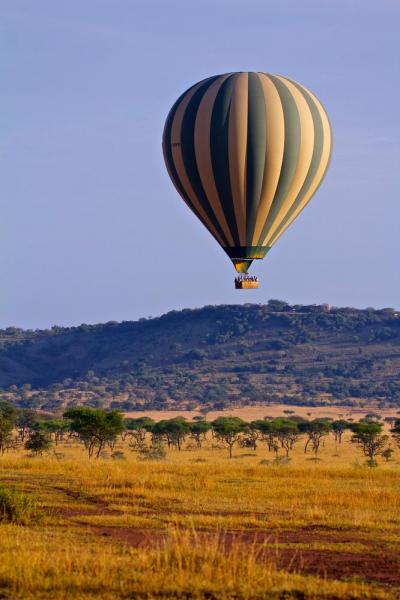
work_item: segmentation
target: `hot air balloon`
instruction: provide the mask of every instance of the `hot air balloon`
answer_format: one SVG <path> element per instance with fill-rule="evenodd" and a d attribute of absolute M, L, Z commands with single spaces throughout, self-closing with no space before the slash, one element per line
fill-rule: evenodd
<path fill-rule="evenodd" d="M 163 136 L 163 152 L 168 173 L 179 194 L 224 250 L 240 274 L 235 281 L 237 288 L 258 287 L 258 280 L 245 274 L 254 259 L 262 259 L 309 202 L 324 178 L 330 159 L 332 143 L 331 127 L 326 112 L 314 94 L 298 83 L 285 77 L 258 72 L 237 72 L 210 77 L 192 86 L 179 97 L 167 116 Z"/>

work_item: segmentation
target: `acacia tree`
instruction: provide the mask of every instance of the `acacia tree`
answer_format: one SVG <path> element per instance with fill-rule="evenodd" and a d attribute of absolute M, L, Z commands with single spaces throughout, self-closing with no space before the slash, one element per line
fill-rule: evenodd
<path fill-rule="evenodd" d="M 153 436 L 160 439 L 164 438 L 167 441 L 168 447 L 174 446 L 180 451 L 185 438 L 190 432 L 190 428 L 189 424 L 184 417 L 176 417 L 172 419 L 164 420 L 157 422 L 152 429 Z"/>
<path fill-rule="evenodd" d="M 31 409 L 19 409 L 16 420 L 16 426 L 18 430 L 18 437 L 20 441 L 24 442 L 27 437 L 33 430 L 38 421 L 38 413 Z"/>
<path fill-rule="evenodd" d="M 133 418 L 125 419 L 125 430 L 122 434 L 122 438 L 124 441 L 129 434 L 132 439 L 130 446 L 134 449 L 141 447 L 145 444 L 146 434 L 152 431 L 154 424 L 154 420 L 149 417 L 143 416 L 145 417 Z"/>
<path fill-rule="evenodd" d="M 240 440 L 242 432 L 246 429 L 247 423 L 238 417 L 219 417 L 211 423 L 215 437 L 227 446 L 229 450 L 229 457 L 232 458 L 232 452 L 234 444 Z"/>
<path fill-rule="evenodd" d="M 250 448 L 256 452 L 257 446 L 257 441 L 261 439 L 260 433 L 256 427 L 254 427 L 252 423 L 248 423 L 245 428 L 241 439 L 239 443 L 241 447 Z"/>
<path fill-rule="evenodd" d="M 175 446 L 180 452 L 182 448 L 182 445 L 185 440 L 186 436 L 190 434 L 190 428 L 189 424 L 184 417 L 176 417 L 173 419 L 168 419 L 165 424 L 165 432 L 169 439 L 172 446 Z"/>
<path fill-rule="evenodd" d="M 394 423 L 393 428 L 390 430 L 399 448 L 400 448 L 400 420 L 396 419 Z"/>
<path fill-rule="evenodd" d="M 50 435 L 50 439 L 54 439 L 55 445 L 57 446 L 59 442 L 64 439 L 64 435 L 68 432 L 70 428 L 70 424 L 68 420 L 60 418 L 57 418 L 42 422 L 41 421 L 42 428 Z"/>
<path fill-rule="evenodd" d="M 96 458 L 99 458 L 101 452 L 107 443 L 115 442 L 117 436 L 121 434 L 125 427 L 122 413 L 116 410 L 108 411 L 84 407 L 78 407 L 69 409 L 64 413 L 64 417 L 70 420 L 70 430 L 76 433 L 82 441 L 88 451 L 89 459 L 93 456 L 97 447 Z"/>
<path fill-rule="evenodd" d="M 306 434 L 307 440 L 305 445 L 304 452 L 306 453 L 310 443 L 316 459 L 317 459 L 321 441 L 323 437 L 328 435 L 332 428 L 332 424 L 329 420 L 323 419 L 315 419 L 311 421 L 307 421 L 299 422 L 298 427 L 301 432 Z"/>
<path fill-rule="evenodd" d="M 351 442 L 361 447 L 364 454 L 369 460 L 371 466 L 376 464 L 375 459 L 378 456 L 382 454 L 386 447 L 389 439 L 389 435 L 382 434 L 383 424 L 378 422 L 360 422 L 352 425 L 351 428 L 353 434 L 351 438 Z"/>
<path fill-rule="evenodd" d="M 250 427 L 255 430 L 259 433 L 259 438 L 267 443 L 268 451 L 270 452 L 276 449 L 276 431 L 271 420 L 264 419 L 262 420 L 255 420 L 250 423 Z"/>
<path fill-rule="evenodd" d="M 297 440 L 299 439 L 300 433 L 299 428 L 297 423 L 286 418 L 276 418 L 272 423 L 272 427 L 275 433 L 276 438 L 280 441 L 281 446 L 285 451 L 287 459 L 289 454 Z"/>
<path fill-rule="evenodd" d="M 12 434 L 17 415 L 17 411 L 13 405 L 6 401 L 0 401 L 0 454 L 3 454 L 13 445 Z"/>
<path fill-rule="evenodd" d="M 336 444 L 341 444 L 344 431 L 345 431 L 350 428 L 350 424 L 346 421 L 341 419 L 332 422 L 332 429 L 334 437 L 335 443 Z"/>
<path fill-rule="evenodd" d="M 211 428 L 211 424 L 204 420 L 200 421 L 194 421 L 189 424 L 190 433 L 190 437 L 193 439 L 196 444 L 197 448 L 201 448 L 203 440 L 205 441 L 207 433 Z"/>

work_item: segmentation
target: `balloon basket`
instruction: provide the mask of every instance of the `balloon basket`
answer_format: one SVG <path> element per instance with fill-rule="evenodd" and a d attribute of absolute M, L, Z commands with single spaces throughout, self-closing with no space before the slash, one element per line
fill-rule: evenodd
<path fill-rule="evenodd" d="M 235 278 L 235 289 L 258 289 L 259 287 L 259 282 L 257 277 L 253 276 L 240 276 Z"/>

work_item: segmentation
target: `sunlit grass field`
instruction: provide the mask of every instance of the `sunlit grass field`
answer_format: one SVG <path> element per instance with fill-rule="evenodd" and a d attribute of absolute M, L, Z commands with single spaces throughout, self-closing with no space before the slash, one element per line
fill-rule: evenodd
<path fill-rule="evenodd" d="M 304 454 L 302 441 L 295 445 L 290 464 L 278 464 L 262 442 L 255 451 L 235 446 L 233 459 L 210 438 L 202 449 L 168 450 L 166 461 L 143 461 L 122 441 L 117 448 L 124 456 L 114 461 L 108 451 L 101 459 L 89 461 L 83 447 L 75 441 L 60 445 L 49 456 L 32 458 L 23 449 L 0 456 L 0 488 L 15 489 L 27 495 L 35 503 L 30 513 L 14 522 L 0 521 L 0 598 L 83 598 L 395 598 L 400 596 L 400 453 L 397 448 L 390 463 L 380 459 L 378 468 L 367 467 L 360 451 L 350 443 L 348 434 L 339 446 L 330 437 L 326 439 L 318 461 L 312 460 L 312 453 Z"/>

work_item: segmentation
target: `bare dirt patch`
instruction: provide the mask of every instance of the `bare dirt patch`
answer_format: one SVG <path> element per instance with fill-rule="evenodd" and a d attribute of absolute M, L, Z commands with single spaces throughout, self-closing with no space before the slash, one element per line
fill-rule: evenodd
<path fill-rule="evenodd" d="M 293 572 L 305 573 L 333 579 L 359 579 L 392 587 L 400 587 L 400 560 L 398 555 L 394 553 L 383 552 L 379 550 L 369 554 L 320 551 L 303 549 L 298 552 L 291 550 L 280 550 L 277 560 L 277 566 Z"/>
<path fill-rule="evenodd" d="M 169 536 L 168 532 L 154 529 L 139 529 L 101 526 L 91 525 L 88 528 L 98 535 L 111 538 L 114 540 L 128 544 L 134 547 L 158 547 L 164 542 L 166 542 Z"/>
<path fill-rule="evenodd" d="M 400 555 L 385 548 L 385 544 L 366 540 L 351 533 L 346 534 L 341 532 L 323 533 L 307 529 L 291 531 L 264 531 L 226 532 L 220 535 L 221 551 L 229 551 L 236 544 L 252 546 L 257 559 L 274 563 L 277 568 L 304 574 L 316 575 L 327 579 L 348 580 L 355 579 L 367 582 L 374 582 L 392 588 L 400 588 Z M 137 547 L 158 547 L 168 542 L 171 534 L 167 531 L 152 529 L 142 529 L 96 526 L 87 527 L 95 534 Z M 304 548 L 304 544 L 319 543 L 359 543 L 370 546 L 367 553 L 321 550 Z M 301 544 L 301 548 L 281 548 L 284 543 Z M 203 531 L 197 534 L 204 539 L 215 534 L 209 531 Z"/>

